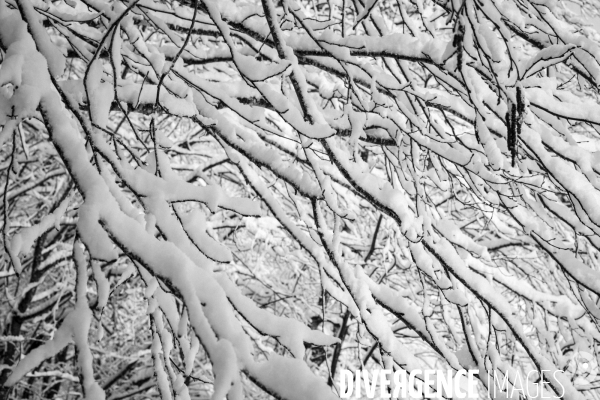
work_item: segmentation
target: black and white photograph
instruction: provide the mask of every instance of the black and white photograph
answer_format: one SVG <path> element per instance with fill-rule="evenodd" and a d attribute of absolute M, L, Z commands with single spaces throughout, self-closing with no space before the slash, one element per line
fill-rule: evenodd
<path fill-rule="evenodd" d="M 600 0 L 0 0 L 0 400 L 326 400 L 349 399 L 453 400 L 600 400 Z"/>

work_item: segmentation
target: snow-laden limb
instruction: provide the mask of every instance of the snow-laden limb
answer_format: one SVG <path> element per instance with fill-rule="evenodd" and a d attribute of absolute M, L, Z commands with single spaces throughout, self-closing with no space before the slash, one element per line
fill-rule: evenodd
<path fill-rule="evenodd" d="M 70 199 L 67 196 L 53 212 L 43 218 L 38 224 L 22 230 L 13 237 L 8 248 L 11 259 L 16 272 L 20 273 L 22 268 L 19 258 L 20 254 L 30 252 L 33 245 L 40 236 L 52 228 L 58 229 L 60 224 L 60 220 L 68 207 Z"/>
<path fill-rule="evenodd" d="M 77 293 L 75 308 L 68 313 L 58 330 L 54 333 L 54 337 L 25 356 L 12 371 L 4 385 L 12 386 L 22 378 L 25 374 L 34 369 L 47 359 L 55 355 L 70 343 L 74 343 L 78 351 L 78 363 L 85 399 L 94 400 L 104 400 L 105 396 L 104 392 L 94 378 L 94 373 L 92 365 L 92 355 L 88 341 L 89 330 L 92 318 L 92 313 L 87 302 L 87 263 L 84 257 L 83 250 L 80 244 L 76 243 L 74 247 L 74 258 L 77 271 L 76 293 Z"/>
<path fill-rule="evenodd" d="M 12 369 L 10 377 L 4 384 L 7 386 L 11 386 L 17 383 L 26 374 L 47 359 L 53 356 L 73 341 L 72 336 L 72 331 L 75 325 L 78 321 L 77 314 L 72 313 L 65 320 L 61 326 L 54 334 L 53 338 L 28 354 L 16 367 Z"/>
<path fill-rule="evenodd" d="M 304 342 L 322 346 L 337 343 L 336 339 L 326 335 L 319 331 L 312 331 L 303 324 L 297 321 L 289 319 L 274 316 L 267 311 L 262 310 L 256 306 L 254 302 L 243 296 L 233 282 L 232 283 L 226 275 L 221 275 L 216 278 L 225 291 L 229 300 L 237 311 L 255 328 L 260 332 L 276 338 L 297 358 L 302 358 L 305 352 Z"/>

